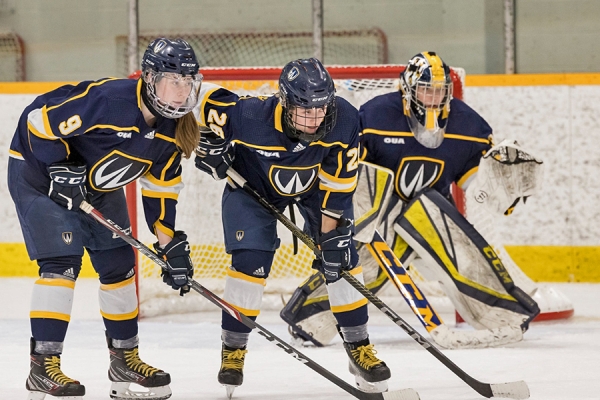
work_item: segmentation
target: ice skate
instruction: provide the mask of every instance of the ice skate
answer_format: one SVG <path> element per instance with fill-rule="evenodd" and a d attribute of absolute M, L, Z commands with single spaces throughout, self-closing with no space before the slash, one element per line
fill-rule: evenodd
<path fill-rule="evenodd" d="M 141 399 L 152 400 L 161 400 L 170 398 L 172 393 L 169 385 L 171 381 L 169 374 L 145 363 L 139 358 L 137 346 L 130 349 L 118 349 L 113 347 L 111 339 L 107 337 L 110 355 L 110 367 L 108 373 L 109 379 L 113 382 L 110 391 L 110 397 L 114 399 L 125 400 L 137 400 Z M 129 388 L 132 383 L 148 389 L 144 391 L 137 391 Z"/>
<path fill-rule="evenodd" d="M 221 357 L 222 359 L 221 367 L 218 374 L 218 382 L 225 386 L 228 399 L 232 398 L 234 390 L 243 383 L 243 370 L 245 358 L 247 351 L 244 347 L 239 349 L 229 347 L 223 344 Z"/>
<path fill-rule="evenodd" d="M 376 352 L 368 338 L 362 341 L 351 343 L 344 342 L 344 346 L 349 357 L 349 370 L 355 377 L 357 387 L 366 392 L 385 392 L 388 388 L 387 381 L 391 376 L 390 370 L 383 361 L 380 360 L 375 356 Z"/>
<path fill-rule="evenodd" d="M 67 377 L 61 370 L 60 359 L 60 355 L 43 355 L 31 354 L 30 373 L 26 383 L 26 388 L 30 391 L 27 400 L 43 400 L 47 394 L 62 399 L 77 400 L 82 399 L 85 394 L 85 388 L 80 382 Z"/>

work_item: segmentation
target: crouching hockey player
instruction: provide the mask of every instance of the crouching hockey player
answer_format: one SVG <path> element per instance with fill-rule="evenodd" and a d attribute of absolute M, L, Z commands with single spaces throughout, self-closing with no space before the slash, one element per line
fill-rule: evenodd
<path fill-rule="evenodd" d="M 386 390 L 390 372 L 385 363 L 377 358 L 367 332 L 367 301 L 341 277 L 341 270 L 347 270 L 362 282 L 362 270 L 352 238 L 352 197 L 357 183 L 358 157 L 358 114 L 356 109 L 345 100 L 336 96 L 333 80 L 320 62 L 314 58 L 292 61 L 283 68 L 279 80 L 279 94 L 269 97 L 240 97 L 220 86 L 205 84 L 202 88 L 198 122 L 220 136 L 214 139 L 203 133 L 195 165 L 219 180 L 225 177 L 230 165 L 262 196 L 281 211 L 293 204 L 297 204 L 306 222 L 306 228 L 317 241 L 323 254 L 323 262 L 315 262 L 314 266 L 324 274 L 334 316 L 339 326 L 350 361 L 350 369 L 361 389 L 378 392 Z M 226 185 L 222 199 L 223 228 L 226 251 L 232 255 L 232 265 L 227 272 L 224 300 L 248 317 L 256 318 L 259 313 L 265 283 L 270 271 L 275 252 L 280 243 L 276 229 L 276 218 L 244 190 Z M 243 369 L 250 329 L 223 312 L 222 323 L 222 362 L 218 377 L 219 382 L 227 387 L 228 395 L 243 382 Z"/>
<path fill-rule="evenodd" d="M 58 398 L 81 399 L 85 393 L 84 385 L 64 374 L 61 369 L 61 355 L 70 317 L 75 285 L 81 266 L 85 247 L 100 278 L 99 300 L 110 357 L 108 376 L 111 382 L 110 397 L 117 399 L 168 399 L 171 395 L 169 374 L 142 361 L 138 353 L 138 304 L 134 274 L 135 256 L 132 247 L 100 225 L 93 223 L 79 208 L 83 201 L 89 202 L 125 230 L 131 230 L 123 186 L 140 177 L 146 221 L 158 238 L 157 249 L 168 265 L 163 280 L 177 290 L 185 288 L 193 271 L 185 234 L 174 230 L 177 196 L 182 187 L 180 165 L 181 155 L 189 157 L 197 145 L 199 134 L 192 112 L 197 103 L 201 80 L 194 51 L 185 41 L 160 38 L 150 43 L 142 59 L 142 76 L 138 81 L 127 79 L 106 79 L 64 86 L 38 97 L 23 111 L 10 147 L 8 178 L 10 193 L 14 201 L 30 258 L 38 261 L 40 278 L 34 284 L 31 306 L 31 369 L 25 386 L 30 392 L 28 400 L 42 400 L 47 394 Z M 129 389 L 131 382 L 144 387 L 145 391 Z"/>
<path fill-rule="evenodd" d="M 539 185 L 541 162 L 508 140 L 492 148 L 492 129 L 477 113 L 460 100 L 452 98 L 452 84 L 449 67 L 434 52 L 424 52 L 413 57 L 400 77 L 400 91 L 375 97 L 360 108 L 362 160 L 375 165 L 361 165 L 358 190 L 355 197 L 355 210 L 369 211 L 364 215 L 357 215 L 357 228 L 365 221 L 371 221 L 371 232 L 357 231 L 357 239 L 369 244 L 376 228 L 405 267 L 412 263 L 426 279 L 439 282 L 465 321 L 479 330 L 493 330 L 489 344 L 478 339 L 471 342 L 472 347 L 492 346 L 520 340 L 529 323 L 540 311 L 533 299 L 516 286 L 493 249 L 451 203 L 450 186 L 454 182 L 467 191 L 470 202 L 498 214 L 509 214 L 520 199 L 532 195 Z M 322 288 L 323 277 L 315 273 L 299 287 L 281 312 L 282 318 L 290 324 L 292 335 L 320 346 L 328 344 L 335 335 L 335 320 L 331 317 L 327 295 Z M 374 292 L 378 291 L 389 278 L 364 245 L 359 253 L 363 262 L 366 286 Z M 391 199 L 387 202 L 377 192 L 381 179 L 376 179 L 377 169 L 388 171 L 390 176 L 383 179 L 390 182 Z M 426 326 L 434 339 L 441 321 Z M 356 205 L 362 199 L 367 199 L 367 208 Z"/>

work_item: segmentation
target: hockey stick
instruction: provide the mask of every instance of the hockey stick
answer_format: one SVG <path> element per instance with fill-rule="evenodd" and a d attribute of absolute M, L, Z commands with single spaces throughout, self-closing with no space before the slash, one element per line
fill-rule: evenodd
<path fill-rule="evenodd" d="M 414 282 L 400 261 L 381 236 L 377 230 L 375 230 L 372 241 L 365 244 L 374 259 L 384 271 L 390 280 L 401 294 L 410 308 L 437 344 L 447 349 L 470 348 L 482 348 L 512 343 L 522 339 L 522 332 L 519 326 L 506 326 L 498 328 L 469 331 L 458 331 L 447 326 L 442 320 L 427 300 L 425 296 Z"/>
<path fill-rule="evenodd" d="M 455 364 L 430 342 L 407 323 L 394 311 L 369 290 L 359 281 L 346 271 L 342 271 L 342 277 L 374 305 L 400 327 L 412 338 L 472 388 L 485 398 L 504 397 L 520 400 L 529 398 L 530 394 L 528 386 L 524 381 L 520 381 L 497 384 L 484 383 L 472 377 Z M 248 184 L 246 180 L 230 167 L 226 173 L 233 181 L 237 185 L 254 198 L 267 209 L 285 226 L 296 236 L 301 240 L 320 258 L 321 253 L 313 239 L 294 224 L 281 212 Z"/>
<path fill-rule="evenodd" d="M 419 400 L 420 398 L 417 392 L 413 389 L 408 388 L 390 392 L 378 393 L 370 393 L 364 392 L 349 384 L 312 360 L 254 321 L 238 311 L 234 307 L 194 280 L 190 278 L 189 281 L 192 289 L 223 310 L 240 322 L 252 329 L 257 329 L 258 333 L 276 345 L 294 358 L 358 399 L 365 400 Z M 131 235 L 126 233 L 114 222 L 106 218 L 90 204 L 84 201 L 79 208 L 83 211 L 154 262 L 164 271 L 167 267 L 165 261 L 149 248 Z"/>

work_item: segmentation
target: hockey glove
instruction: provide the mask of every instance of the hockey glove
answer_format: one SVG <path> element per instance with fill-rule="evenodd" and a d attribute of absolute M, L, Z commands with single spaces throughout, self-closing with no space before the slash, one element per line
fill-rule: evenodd
<path fill-rule="evenodd" d="M 166 261 L 167 268 L 160 273 L 164 282 L 176 290 L 180 289 L 180 295 L 182 296 L 190 291 L 188 278 L 193 278 L 193 266 L 190 254 L 190 247 L 187 241 L 187 235 L 182 231 L 175 231 L 174 237 L 168 244 L 161 248 L 159 243 L 155 243 L 154 247 L 158 255 Z"/>
<path fill-rule="evenodd" d="M 346 219 L 342 219 L 340 225 L 335 229 L 329 232 L 319 235 L 318 241 L 321 252 L 321 262 L 313 264 L 324 274 L 327 283 L 332 283 L 338 281 L 341 277 L 341 271 L 349 269 L 351 265 L 351 254 L 350 247 L 352 244 L 351 234 L 352 236 L 351 228 L 352 224 L 351 220 Z"/>
<path fill-rule="evenodd" d="M 226 178 L 228 168 L 232 165 L 234 158 L 233 148 L 230 143 L 219 137 L 202 135 L 198 146 L 196 149 L 196 153 L 195 164 L 197 168 L 209 174 L 216 180 L 220 180 Z"/>
<path fill-rule="evenodd" d="M 65 163 L 56 163 L 48 166 L 48 172 L 51 180 L 48 195 L 52 200 L 70 210 L 78 210 L 81 203 L 86 200 L 87 190 L 85 185 L 87 169 L 85 165 L 76 165 L 73 163 L 63 162 Z"/>

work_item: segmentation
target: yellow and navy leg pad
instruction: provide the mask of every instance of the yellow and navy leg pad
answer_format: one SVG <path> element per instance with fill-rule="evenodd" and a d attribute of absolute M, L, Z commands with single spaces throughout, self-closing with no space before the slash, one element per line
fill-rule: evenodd
<path fill-rule="evenodd" d="M 44 274 L 41 278 L 36 281 L 34 285 L 31 302 L 30 315 L 33 338 L 37 341 L 50 342 L 63 342 L 65 337 L 71 313 L 75 286 L 75 281 L 56 274 Z"/>
<path fill-rule="evenodd" d="M 101 284 L 99 290 L 99 295 L 100 311 L 103 318 L 108 335 L 112 338 L 118 340 L 124 340 L 136 336 L 138 332 L 137 320 L 138 312 L 138 301 L 135 283 L 135 275 L 131 277 L 119 282 L 107 284 Z"/>
<path fill-rule="evenodd" d="M 514 313 L 528 316 L 525 325 L 540 312 L 535 301 L 516 286 L 492 247 L 458 211 L 451 203 L 435 190 L 426 190 L 413 199 L 406 207 L 395 223 L 395 229 L 424 260 L 439 266 L 461 293 L 491 307 L 498 307 Z"/>
<path fill-rule="evenodd" d="M 236 271 L 230 268 L 227 272 L 223 299 L 243 314 L 251 318 L 259 315 L 266 279 L 252 276 L 242 272 Z M 252 330 L 236 320 L 227 313 L 223 312 L 222 328 L 228 331 L 246 333 Z"/>

